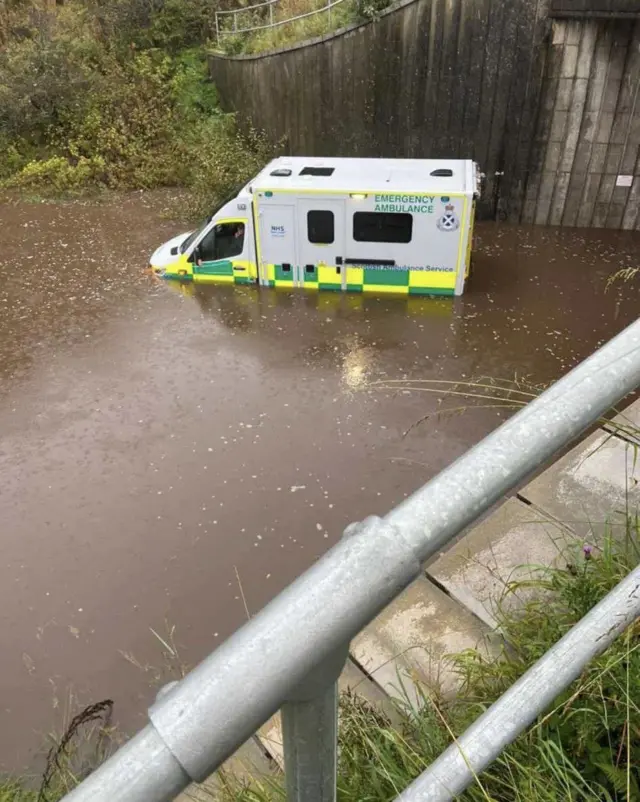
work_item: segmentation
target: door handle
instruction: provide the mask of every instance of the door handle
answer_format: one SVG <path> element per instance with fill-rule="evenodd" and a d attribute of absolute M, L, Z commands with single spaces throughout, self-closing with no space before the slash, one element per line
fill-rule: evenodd
<path fill-rule="evenodd" d="M 336 265 L 342 265 L 343 263 L 343 257 L 339 256 L 337 256 L 336 259 Z"/>

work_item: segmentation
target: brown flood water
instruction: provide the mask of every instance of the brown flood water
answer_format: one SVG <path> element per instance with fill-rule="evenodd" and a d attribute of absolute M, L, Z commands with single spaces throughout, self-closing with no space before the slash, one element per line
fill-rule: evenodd
<path fill-rule="evenodd" d="M 457 300 L 381 299 L 358 296 L 286 294 L 248 288 L 218 288 L 181 292 L 143 273 L 150 251 L 182 228 L 162 217 L 170 196 L 137 194 L 100 203 L 0 205 L 0 751 L 3 769 L 32 765 L 46 731 L 60 725 L 70 690 L 81 704 L 112 697 L 117 719 L 127 730 L 141 725 L 154 692 L 149 676 L 124 656 L 131 655 L 142 665 L 162 666 L 161 649 L 150 628 L 163 635 L 173 626 L 183 662 L 194 664 L 240 625 L 246 616 L 236 570 L 252 614 L 337 540 L 345 524 L 388 509 L 498 425 L 505 411 L 479 408 L 455 417 L 433 418 L 402 436 L 415 420 L 440 408 L 437 395 L 384 393 L 369 384 L 381 378 L 525 377 L 540 383 L 555 379 L 632 320 L 639 309 L 631 289 L 604 291 L 608 275 L 638 258 L 640 236 L 598 231 L 478 225 L 474 274 L 467 295 Z"/>

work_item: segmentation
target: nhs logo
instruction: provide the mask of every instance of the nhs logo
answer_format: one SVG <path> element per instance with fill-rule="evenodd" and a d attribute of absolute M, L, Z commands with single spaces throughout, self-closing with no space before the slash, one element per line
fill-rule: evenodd
<path fill-rule="evenodd" d="M 284 237 L 286 232 L 285 231 L 285 227 L 282 225 L 271 225 L 270 232 L 272 237 Z"/>

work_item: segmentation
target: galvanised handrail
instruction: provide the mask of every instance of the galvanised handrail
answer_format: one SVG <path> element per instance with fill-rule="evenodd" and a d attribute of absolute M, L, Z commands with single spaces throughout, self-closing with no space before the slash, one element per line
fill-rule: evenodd
<path fill-rule="evenodd" d="M 346 0 L 327 0 L 325 5 L 317 9 L 282 20 L 274 21 L 273 16 L 273 6 L 281 0 L 266 0 L 263 2 L 241 8 L 215 12 L 215 21 L 217 42 L 219 46 L 221 36 L 227 36 L 279 27 L 283 25 L 321 13 L 327 12 L 331 18 L 331 9 Z M 269 7 L 269 22 L 265 24 L 242 28 L 237 28 L 237 15 L 252 10 L 267 6 Z M 227 15 L 233 15 L 233 28 L 227 29 L 221 28 L 219 18 Z"/>
<path fill-rule="evenodd" d="M 150 723 L 65 798 L 69 802 L 169 802 L 192 781 L 204 781 L 282 706 L 288 802 L 333 802 L 335 798 L 337 679 L 350 640 L 422 572 L 422 564 L 499 499 L 640 384 L 640 321 L 636 321 L 384 517 L 372 518 L 347 528 L 344 538 L 185 677 L 160 696 L 149 712 Z M 587 663 L 640 614 L 640 572 L 638 568 L 598 605 L 497 702 L 399 798 L 404 802 L 428 799 L 449 800 L 473 779 L 473 773 L 487 765 Z"/>

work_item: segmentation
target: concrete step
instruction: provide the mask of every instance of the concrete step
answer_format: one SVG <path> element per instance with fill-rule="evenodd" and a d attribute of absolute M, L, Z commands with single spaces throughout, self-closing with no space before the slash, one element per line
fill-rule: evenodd
<path fill-rule="evenodd" d="M 603 430 L 598 430 L 569 452 L 519 492 L 519 496 L 537 507 L 546 514 L 562 523 L 589 542 L 599 542 L 609 527 L 614 536 L 623 536 L 625 531 L 625 512 L 628 508 L 634 510 L 640 503 L 640 460 L 636 460 L 636 446 Z"/>
<path fill-rule="evenodd" d="M 561 564 L 563 553 L 583 542 L 575 534 L 534 507 L 512 497 L 491 515 L 469 531 L 462 539 L 428 566 L 427 575 L 443 586 L 450 595 L 492 628 L 496 628 L 499 607 L 509 610 L 520 605 L 532 595 L 531 591 L 519 589 L 515 592 L 508 592 L 513 583 L 532 578 L 540 568 Z"/>
<path fill-rule="evenodd" d="M 449 596 L 425 577 L 421 577 L 413 583 L 352 641 L 351 654 L 360 665 L 389 695 L 418 709 L 423 702 L 419 686 L 439 691 L 447 697 L 454 695 L 460 679 L 447 656 L 475 647 L 487 653 L 491 651 L 490 628 L 467 609 Z"/>

